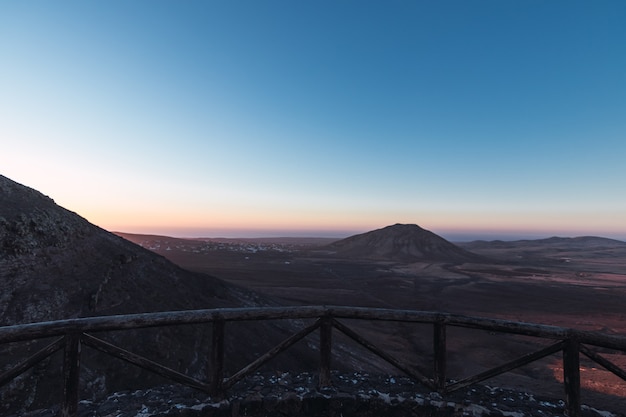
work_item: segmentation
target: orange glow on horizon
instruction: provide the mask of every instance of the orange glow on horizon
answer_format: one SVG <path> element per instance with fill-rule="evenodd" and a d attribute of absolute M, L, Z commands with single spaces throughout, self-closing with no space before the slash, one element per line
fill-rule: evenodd
<path fill-rule="evenodd" d="M 243 236 L 247 233 L 254 236 L 280 234 L 318 236 L 347 236 L 380 228 L 397 223 L 414 224 L 438 234 L 528 235 L 549 236 L 573 236 L 590 235 L 614 237 L 620 239 L 626 238 L 626 231 L 615 226 L 623 222 L 621 213 L 614 211 L 600 214 L 548 212 L 537 213 L 519 212 L 490 212 L 418 211 L 376 212 L 364 209 L 353 211 L 336 209 L 274 210 L 244 206 L 208 206 L 184 207 L 146 202 L 140 205 L 111 202 L 106 206 L 84 206 L 76 211 L 92 223 L 111 231 L 152 234 L 168 234 L 174 236 L 210 236 L 216 233 L 225 236 L 232 235 Z"/>
<path fill-rule="evenodd" d="M 456 218 L 449 221 L 442 221 L 442 219 L 429 219 L 425 216 L 412 219 L 386 219 L 366 221 L 348 221 L 344 222 L 316 219 L 285 218 L 281 221 L 259 217 L 251 219 L 235 219 L 227 217 L 204 218 L 150 215 L 146 213 L 145 215 L 113 218 L 107 217 L 100 221 L 96 218 L 89 219 L 92 223 L 111 231 L 152 234 L 164 234 L 183 237 L 211 236 L 217 234 L 224 236 L 253 236 L 268 235 L 335 236 L 347 236 L 381 228 L 397 223 L 416 224 L 439 235 L 452 234 L 514 235 L 561 236 L 579 236 L 583 235 L 614 236 L 616 232 L 611 222 L 607 221 L 573 227 L 564 219 L 560 221 L 539 221 L 542 219 L 519 219 L 507 223 L 497 222 L 482 218 L 473 218 L 468 221 Z"/>

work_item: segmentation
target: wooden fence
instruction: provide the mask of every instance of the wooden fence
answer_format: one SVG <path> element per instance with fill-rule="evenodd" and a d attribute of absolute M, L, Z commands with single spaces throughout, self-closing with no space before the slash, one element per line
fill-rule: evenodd
<path fill-rule="evenodd" d="M 79 380 L 81 349 L 83 345 L 111 355 L 182 384 L 204 391 L 213 396 L 223 396 L 233 385 L 306 336 L 319 330 L 319 386 L 331 385 L 332 329 L 337 330 L 409 376 L 436 392 L 447 394 L 562 351 L 565 397 L 565 412 L 572 417 L 581 416 L 580 381 L 580 352 L 626 381 L 626 371 L 592 350 L 590 346 L 626 352 L 626 337 L 552 326 L 433 312 L 369 308 L 329 306 L 301 306 L 269 308 L 235 308 L 166 312 L 84 318 L 0 327 L 0 344 L 50 337 L 56 337 L 56 340 L 27 359 L 0 374 L 0 387 L 57 351 L 63 350 L 63 391 L 61 417 L 73 417 L 77 415 L 79 398 Z M 155 327 L 185 325 L 188 324 L 212 324 L 212 347 L 207 349 L 209 374 L 204 381 L 196 379 L 95 337 L 93 333 Z M 446 378 L 446 330 L 449 326 L 478 329 L 494 332 L 531 336 L 554 341 L 549 346 L 465 379 L 451 382 Z M 346 325 L 341 319 L 354 319 L 378 322 L 431 323 L 433 330 L 433 364 L 432 376 L 424 375 L 380 348 Z M 277 319 L 311 319 L 312 324 L 307 325 L 234 374 L 226 377 L 224 373 L 224 355 L 225 326 L 226 322 Z"/>

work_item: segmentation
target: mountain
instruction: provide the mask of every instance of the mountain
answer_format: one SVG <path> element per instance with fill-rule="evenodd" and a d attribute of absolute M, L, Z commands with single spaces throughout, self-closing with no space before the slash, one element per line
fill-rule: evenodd
<path fill-rule="evenodd" d="M 519 248 L 532 247 L 540 247 L 548 249 L 553 248 L 567 250 L 575 250 L 580 249 L 584 250 L 599 249 L 626 248 L 626 242 L 619 240 L 609 238 L 594 236 L 564 237 L 555 237 L 550 238 L 525 240 L 505 241 L 498 240 L 490 241 L 479 240 L 470 242 L 463 243 L 462 247 L 479 249 L 492 248 L 506 248 L 515 247 Z"/>
<path fill-rule="evenodd" d="M 365 259 L 389 261 L 413 262 L 424 261 L 449 262 L 456 263 L 460 262 L 477 261 L 480 257 L 455 245 L 439 236 L 414 224 L 396 224 L 383 228 L 352 236 L 329 245 L 325 248 L 338 256 L 356 259 Z"/>
<path fill-rule="evenodd" d="M 163 257 L 93 225 L 80 216 L 57 205 L 53 200 L 37 191 L 0 176 L 0 326 L 79 317 L 191 309 L 273 305 L 271 300 L 208 275 L 190 272 L 175 265 Z M 191 326 L 187 328 L 148 329 L 109 333 L 105 338 L 113 343 L 194 376 L 204 375 L 210 342 L 210 326 Z M 24 374 L 0 390 L 0 416 L 13 404 L 42 405 L 59 399 L 55 386 L 60 380 L 60 355 L 55 355 Z M 81 371 L 82 385 L 89 387 L 90 394 L 101 395 L 114 389 L 122 389 L 161 380 L 130 365 L 125 366 L 86 348 Z M 228 365 L 236 369 L 270 348 L 267 338 L 282 340 L 287 333 L 283 326 L 260 323 L 237 323 L 227 339 Z M 0 345 L 0 371 L 10 364 L 16 364 L 50 342 L 35 341 L 23 344 Z M 287 365 L 295 367 L 302 358 L 290 359 L 288 355 L 284 359 Z M 242 344 L 238 334 L 245 334 L 246 342 Z"/>
<path fill-rule="evenodd" d="M 76 214 L 56 205 L 53 200 L 34 190 L 20 185 L 0 175 L 0 324 L 4 325 L 79 317 L 153 311 L 219 307 L 240 304 L 241 295 L 221 281 L 213 277 L 191 273 L 180 268 L 159 256 L 91 224 Z"/>

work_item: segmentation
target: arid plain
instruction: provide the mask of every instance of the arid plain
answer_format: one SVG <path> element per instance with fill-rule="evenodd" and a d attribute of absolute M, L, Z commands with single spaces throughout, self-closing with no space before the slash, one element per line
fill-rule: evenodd
<path fill-rule="evenodd" d="M 344 305 L 436 311 L 553 325 L 626 336 L 626 242 L 592 237 L 458 243 L 456 245 L 479 256 L 468 262 L 413 262 L 365 258 L 357 256 L 342 257 L 328 248 L 333 239 L 186 239 L 119 233 L 125 238 L 162 255 L 186 269 L 205 273 L 262 293 L 285 305 Z M 551 343 L 547 340 L 467 329 L 453 328 L 448 331 L 448 378 L 461 379 L 516 358 Z M 389 324 L 382 327 L 374 323 L 355 323 L 361 333 L 428 374 L 432 355 L 432 330 L 426 325 L 413 326 Z M 561 357 L 554 355 L 488 381 L 487 385 L 511 387 L 557 398 L 563 398 Z M 621 413 L 626 407 L 626 382 L 581 356 L 581 383 L 584 403 L 596 408 Z M 626 354 L 604 351 L 602 355 L 626 369 Z"/>

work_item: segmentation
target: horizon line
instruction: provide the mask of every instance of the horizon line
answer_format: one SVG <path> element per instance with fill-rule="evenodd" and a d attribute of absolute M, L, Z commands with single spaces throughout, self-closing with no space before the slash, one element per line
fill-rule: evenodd
<path fill-rule="evenodd" d="M 351 231 L 345 230 L 341 231 L 317 230 L 304 229 L 300 230 L 266 230 L 216 229 L 212 230 L 204 228 L 195 232 L 173 228 L 155 228 L 151 230 L 132 231 L 110 230 L 115 234 L 126 234 L 158 236 L 182 239 L 290 239 L 298 238 L 305 239 L 342 239 L 382 228 L 378 228 L 363 231 L 355 230 Z M 608 234 L 580 233 L 561 233 L 533 231 L 438 231 L 426 229 L 450 241 L 456 242 L 487 241 L 495 241 L 538 240 L 556 237 L 563 238 L 596 237 L 621 241 L 626 243 L 626 233 Z"/>

